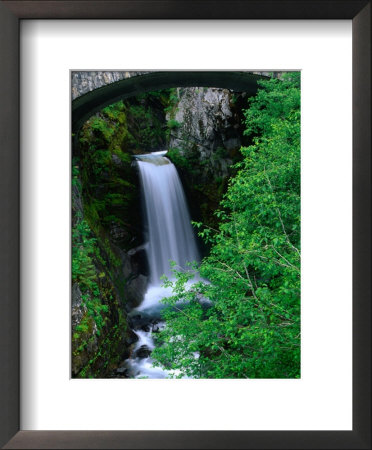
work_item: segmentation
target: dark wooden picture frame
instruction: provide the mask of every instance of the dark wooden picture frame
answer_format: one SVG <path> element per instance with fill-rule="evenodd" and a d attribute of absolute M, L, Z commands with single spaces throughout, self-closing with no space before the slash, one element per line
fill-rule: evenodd
<path fill-rule="evenodd" d="M 256 449 L 371 449 L 371 203 L 371 0 L 129 0 L 40 0 L 1 0 L 0 5 L 0 203 L 0 268 L 0 349 L 1 353 L 0 374 L 0 444 L 8 448 L 94 448 L 209 449 L 213 448 Z M 19 24 L 21 19 L 352 19 L 353 59 L 353 431 L 347 431 L 20 431 L 19 342 L 20 251 L 19 124 Z"/>

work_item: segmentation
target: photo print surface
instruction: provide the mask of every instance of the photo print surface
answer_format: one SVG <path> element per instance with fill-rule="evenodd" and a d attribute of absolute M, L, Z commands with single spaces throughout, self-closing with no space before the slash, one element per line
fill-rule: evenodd
<path fill-rule="evenodd" d="M 71 377 L 76 378 L 212 378 L 300 378 L 301 321 L 300 312 L 300 98 L 300 72 L 273 72 L 73 71 L 71 75 L 72 99 L 71 240 L 72 244 L 71 331 Z"/>

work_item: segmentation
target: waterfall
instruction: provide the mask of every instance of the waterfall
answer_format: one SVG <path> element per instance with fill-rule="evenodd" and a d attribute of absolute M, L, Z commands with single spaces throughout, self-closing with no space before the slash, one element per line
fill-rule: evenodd
<path fill-rule="evenodd" d="M 160 277 L 164 274 L 171 278 L 170 261 L 175 261 L 178 266 L 185 268 L 187 262 L 198 261 L 199 257 L 184 193 L 176 168 L 164 155 L 167 152 L 158 152 L 137 157 L 142 191 L 142 200 L 145 206 L 146 232 L 148 236 L 147 253 L 150 272 L 150 283 L 154 286 L 161 284 Z"/>
<path fill-rule="evenodd" d="M 172 295 L 172 289 L 163 287 L 160 277 L 164 274 L 172 280 L 170 261 L 175 261 L 178 267 L 186 268 L 188 262 L 199 261 L 199 256 L 188 210 L 185 195 L 176 168 L 165 155 L 166 151 L 136 156 L 141 185 L 142 204 L 144 208 L 145 224 L 145 233 L 147 240 L 145 247 L 147 255 L 150 273 L 148 289 L 140 306 L 132 310 L 133 331 L 137 336 L 138 340 L 132 351 L 132 355 L 126 362 L 126 366 L 131 377 L 165 378 L 172 374 L 177 376 L 177 371 L 169 371 L 152 365 L 150 354 L 154 347 L 152 333 L 156 332 L 164 326 L 159 313 L 162 307 L 160 300 L 165 297 Z"/>

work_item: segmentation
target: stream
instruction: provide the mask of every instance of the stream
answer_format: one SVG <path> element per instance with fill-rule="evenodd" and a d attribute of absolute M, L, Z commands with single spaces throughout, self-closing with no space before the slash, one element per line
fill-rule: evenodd
<path fill-rule="evenodd" d="M 149 266 L 149 285 L 140 306 L 132 310 L 129 315 L 132 326 L 132 330 L 138 339 L 135 343 L 130 357 L 126 360 L 125 364 L 128 374 L 132 378 L 165 378 L 178 375 L 177 371 L 168 371 L 162 368 L 154 366 L 151 353 L 155 347 L 153 334 L 162 329 L 165 325 L 161 318 L 161 311 L 164 306 L 160 301 L 165 297 L 172 295 L 171 288 L 162 287 L 161 275 L 165 275 L 172 280 L 172 273 L 170 267 L 170 261 L 175 261 L 178 266 L 184 268 L 188 262 L 199 261 L 199 255 L 183 188 L 175 166 L 166 156 L 167 150 L 143 155 L 136 156 L 140 178 L 142 203 L 145 214 L 144 232 L 146 241 L 145 247 Z"/>

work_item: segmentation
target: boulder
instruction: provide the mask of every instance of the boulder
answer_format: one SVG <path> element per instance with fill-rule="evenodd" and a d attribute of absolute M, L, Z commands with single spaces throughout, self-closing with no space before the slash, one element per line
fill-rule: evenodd
<path fill-rule="evenodd" d="M 142 359 L 147 358 L 151 355 L 151 350 L 145 345 L 143 345 L 136 351 L 135 356 Z"/>
<path fill-rule="evenodd" d="M 128 281 L 126 285 L 126 298 L 128 302 L 132 308 L 138 307 L 141 303 L 147 290 L 148 278 L 147 276 L 140 274 L 138 276 Z"/>

